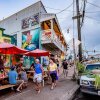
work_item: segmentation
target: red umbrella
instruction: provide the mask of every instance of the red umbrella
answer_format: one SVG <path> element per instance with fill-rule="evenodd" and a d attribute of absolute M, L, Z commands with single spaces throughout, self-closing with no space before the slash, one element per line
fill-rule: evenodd
<path fill-rule="evenodd" d="M 20 54 L 28 52 L 29 51 L 16 47 L 15 45 L 7 43 L 1 43 L 0 46 L 0 53 L 3 54 Z"/>
<path fill-rule="evenodd" d="M 32 51 L 31 51 L 27 53 L 24 54 L 27 56 L 32 56 L 36 57 L 45 56 L 49 56 L 49 52 L 44 50 L 37 49 Z"/>

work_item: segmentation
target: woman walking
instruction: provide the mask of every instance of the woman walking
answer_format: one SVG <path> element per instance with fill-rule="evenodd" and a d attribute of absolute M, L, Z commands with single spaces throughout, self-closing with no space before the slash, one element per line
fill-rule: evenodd
<path fill-rule="evenodd" d="M 54 62 L 56 61 L 54 60 L 56 59 L 52 58 L 51 57 L 50 62 L 48 69 L 52 80 L 51 90 L 53 90 L 56 85 L 57 75 L 57 66 Z"/>

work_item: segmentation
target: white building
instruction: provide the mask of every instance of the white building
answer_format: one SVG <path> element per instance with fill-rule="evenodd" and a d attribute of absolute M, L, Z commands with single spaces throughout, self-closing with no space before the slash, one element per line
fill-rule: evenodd
<path fill-rule="evenodd" d="M 5 34 L 13 35 L 17 35 L 17 46 L 19 47 L 23 47 L 25 49 L 32 50 L 38 48 L 42 48 L 47 50 L 51 52 L 52 53 L 61 54 L 65 54 L 66 52 L 66 48 L 67 46 L 64 38 L 59 25 L 56 15 L 54 14 L 47 13 L 47 12 L 44 7 L 41 1 L 39 1 L 32 5 L 12 15 L 7 18 L 6 18 L 1 21 L 0 22 L 0 27 L 5 29 Z"/>

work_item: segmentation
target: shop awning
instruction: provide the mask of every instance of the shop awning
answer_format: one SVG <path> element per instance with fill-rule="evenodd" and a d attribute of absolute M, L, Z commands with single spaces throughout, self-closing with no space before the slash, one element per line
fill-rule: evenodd
<path fill-rule="evenodd" d="M 12 44 L 6 43 L 1 43 L 0 46 L 0 54 L 22 54 L 28 52 L 28 51 L 21 48 L 19 48 Z"/>
<path fill-rule="evenodd" d="M 42 56 L 49 56 L 49 52 L 44 50 L 37 49 L 26 53 L 24 54 L 27 56 L 39 57 Z"/>

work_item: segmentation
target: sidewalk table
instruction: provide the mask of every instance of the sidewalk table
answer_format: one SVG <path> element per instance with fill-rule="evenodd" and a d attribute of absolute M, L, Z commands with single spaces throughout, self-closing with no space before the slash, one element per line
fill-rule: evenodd
<path fill-rule="evenodd" d="M 27 71 L 28 79 L 33 79 L 34 73 L 36 71 Z"/>
<path fill-rule="evenodd" d="M 36 71 L 26 71 L 29 73 L 34 73 Z"/>
<path fill-rule="evenodd" d="M 0 81 L 1 85 L 4 84 L 8 83 L 8 76 L 4 76 L 6 77 L 0 77 Z"/>

